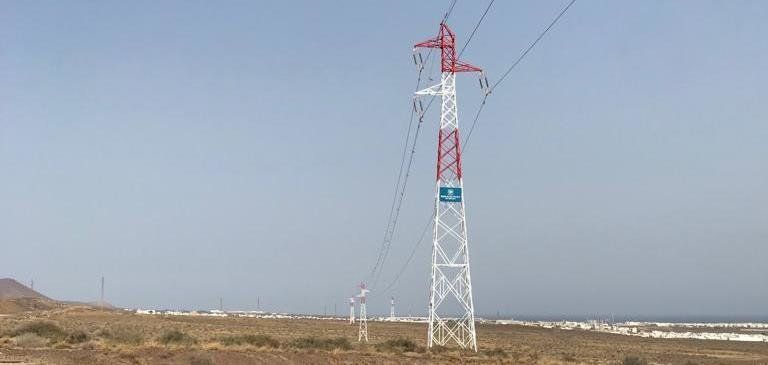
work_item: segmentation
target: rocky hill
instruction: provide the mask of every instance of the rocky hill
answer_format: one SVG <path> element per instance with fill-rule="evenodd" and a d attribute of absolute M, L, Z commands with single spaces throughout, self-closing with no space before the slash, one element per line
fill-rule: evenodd
<path fill-rule="evenodd" d="M 32 298 L 46 300 L 51 300 L 49 298 L 20 283 L 13 279 L 8 278 L 0 279 L 0 300 L 27 298 Z"/>

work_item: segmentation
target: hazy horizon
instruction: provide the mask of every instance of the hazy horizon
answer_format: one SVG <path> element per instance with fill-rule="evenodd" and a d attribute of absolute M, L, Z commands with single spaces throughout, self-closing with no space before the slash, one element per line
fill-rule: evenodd
<path fill-rule="evenodd" d="M 41 2 L 7 1 L 0 3 L 0 277 L 12 277 L 56 299 L 88 301 L 98 298 L 100 276 L 106 276 L 106 300 L 120 307 L 215 309 L 223 296 L 226 308 L 255 309 L 257 297 L 265 310 L 311 313 L 346 311 L 346 304 L 375 262 L 387 220 L 417 75 L 411 59 L 412 45 L 433 36 L 448 1 L 342 2 L 335 6 L 309 1 L 261 3 L 119 2 Z M 475 312 L 548 316 L 560 313 L 760 317 L 768 316 L 768 103 L 767 3 L 753 1 L 689 2 L 578 2 L 492 95 L 465 151 L 463 160 Z M 492 84 L 563 7 L 566 1 L 496 2 L 461 58 L 484 68 Z M 379 286 L 390 283 L 409 255 L 433 207 L 437 116 L 432 109 L 423 126 L 398 229 Z M 430 244 L 426 238 L 392 292 L 372 291 L 368 312 L 388 313 L 390 295 L 396 297 L 398 313 L 426 313 Z M 457 76 L 460 125 L 466 131 L 482 97 L 475 75 Z M 487 5 L 459 0 L 449 21 L 462 45 Z"/>

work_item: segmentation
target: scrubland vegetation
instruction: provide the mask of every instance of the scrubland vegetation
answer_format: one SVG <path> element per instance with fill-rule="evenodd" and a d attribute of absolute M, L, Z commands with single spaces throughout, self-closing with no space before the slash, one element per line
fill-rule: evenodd
<path fill-rule="evenodd" d="M 426 324 L 370 322 L 370 343 L 357 343 L 357 328 L 342 321 L 290 320 L 243 318 L 174 317 L 139 315 L 122 311 L 77 307 L 0 316 L 0 361 L 25 361 L 30 363 L 71 365 L 116 364 L 218 365 L 263 364 L 413 364 L 595 364 L 628 365 L 669 364 L 675 365 L 736 364 L 753 364 L 768 363 L 768 344 L 715 341 L 645 339 L 575 330 L 571 331 L 504 325 L 478 325 L 480 350 L 476 353 L 451 347 L 425 347 Z"/>

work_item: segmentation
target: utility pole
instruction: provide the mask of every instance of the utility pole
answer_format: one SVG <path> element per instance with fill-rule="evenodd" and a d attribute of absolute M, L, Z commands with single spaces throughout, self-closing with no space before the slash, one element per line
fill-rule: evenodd
<path fill-rule="evenodd" d="M 414 51 L 418 48 L 435 48 L 441 51 L 441 83 L 416 92 L 416 97 L 425 96 L 441 96 L 441 114 L 438 138 L 435 208 L 431 265 L 431 286 L 429 298 L 429 306 L 428 347 L 444 346 L 450 341 L 455 341 L 459 346 L 477 351 L 474 310 L 471 282 L 466 220 L 463 191 L 463 179 L 455 81 L 457 72 L 478 72 L 480 76 L 480 86 L 488 93 L 488 82 L 484 77 L 480 68 L 458 60 L 456 49 L 456 38 L 454 33 L 443 21 L 437 37 L 414 45 Z M 424 112 L 420 100 L 414 99 L 414 107 L 421 122 Z M 420 60 L 423 58 L 419 55 L 413 60 Z M 417 66 L 424 67 L 417 61 Z"/>
<path fill-rule="evenodd" d="M 223 302 L 223 297 L 220 297 L 220 304 L 219 308 L 220 312 L 224 313 Z"/>
<path fill-rule="evenodd" d="M 103 308 L 105 305 L 104 294 L 104 290 L 105 282 L 104 277 L 102 274 L 101 279 L 100 296 L 100 300 L 99 305 Z"/>
<path fill-rule="evenodd" d="M 361 282 L 360 286 L 360 293 L 358 296 L 360 299 L 360 315 L 359 332 L 358 341 L 366 340 L 364 341 L 368 343 L 368 329 L 367 325 L 366 302 L 366 293 L 370 291 L 366 289 L 365 284 Z"/>

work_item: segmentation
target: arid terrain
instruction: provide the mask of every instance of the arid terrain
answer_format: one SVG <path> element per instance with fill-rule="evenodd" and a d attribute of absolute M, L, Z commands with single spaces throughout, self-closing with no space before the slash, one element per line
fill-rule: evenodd
<path fill-rule="evenodd" d="M 67 365 L 114 364 L 189 364 L 193 365 L 288 364 L 407 364 L 415 363 L 522 364 L 768 364 L 768 344 L 720 341 L 648 339 L 576 330 L 547 329 L 512 325 L 478 325 L 480 352 L 474 353 L 445 348 L 428 351 L 424 349 L 426 324 L 370 322 L 371 343 L 361 344 L 356 341 L 357 328 L 343 321 L 163 316 L 140 315 L 120 310 L 106 310 L 84 306 L 60 306 L 54 308 L 0 315 L 0 363 L 57 364 Z"/>

